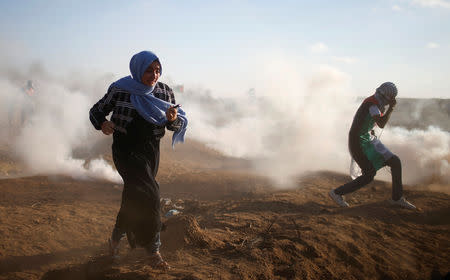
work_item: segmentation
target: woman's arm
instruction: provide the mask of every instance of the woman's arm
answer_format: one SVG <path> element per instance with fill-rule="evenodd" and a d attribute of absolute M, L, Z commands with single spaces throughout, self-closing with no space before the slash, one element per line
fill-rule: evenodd
<path fill-rule="evenodd" d="M 162 83 L 158 83 L 157 86 L 161 89 L 156 91 L 155 95 L 156 97 L 173 104 L 166 112 L 166 117 L 168 120 L 166 127 L 169 130 L 173 131 L 177 131 L 182 127 L 183 121 L 179 118 L 177 116 L 177 109 L 180 105 L 176 105 L 176 102 L 174 93 L 172 89 L 168 86 Z"/>
<path fill-rule="evenodd" d="M 177 117 L 177 110 L 175 106 L 171 106 L 166 112 L 166 116 L 168 120 L 168 122 L 166 125 L 167 129 L 173 131 L 177 131 L 182 127 L 182 123 L 183 124 L 181 119 Z"/>
<path fill-rule="evenodd" d="M 110 87 L 107 92 L 102 99 L 101 99 L 95 104 L 93 106 L 90 110 L 89 114 L 90 120 L 94 127 L 98 130 L 102 130 L 106 135 L 109 130 L 105 131 L 103 130 L 107 127 L 113 129 L 114 124 L 106 119 L 106 118 L 114 107 L 116 102 L 115 97 L 115 93 Z"/>

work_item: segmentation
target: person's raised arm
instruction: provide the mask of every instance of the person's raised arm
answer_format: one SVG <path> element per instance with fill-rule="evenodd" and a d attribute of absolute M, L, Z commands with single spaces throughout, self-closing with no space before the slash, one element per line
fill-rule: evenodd
<path fill-rule="evenodd" d="M 170 102 L 173 104 L 166 112 L 166 117 L 168 121 L 166 125 L 166 129 L 173 131 L 177 131 L 181 128 L 183 123 L 181 119 L 177 117 L 178 110 L 177 109 L 182 105 L 176 103 L 174 94 L 171 88 L 167 87 L 165 87 L 166 91 L 166 96 L 169 98 L 165 100 Z"/>
<path fill-rule="evenodd" d="M 168 122 L 166 126 L 168 130 L 174 131 L 178 131 L 182 126 L 183 125 L 183 121 L 179 118 L 177 116 L 177 108 L 181 105 L 177 105 L 169 108 L 166 112 L 166 116 L 168 120 Z"/>
<path fill-rule="evenodd" d="M 384 116 L 376 115 L 372 116 L 378 127 L 383 128 L 384 128 L 387 122 L 389 121 L 390 117 L 391 114 L 396 104 L 396 101 L 394 97 L 389 105 L 389 106 L 385 114 L 382 115 Z"/>

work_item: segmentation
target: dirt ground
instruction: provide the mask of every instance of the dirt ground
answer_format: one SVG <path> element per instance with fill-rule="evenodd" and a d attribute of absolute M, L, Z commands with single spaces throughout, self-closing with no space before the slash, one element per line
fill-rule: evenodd
<path fill-rule="evenodd" d="M 249 172 L 249 162 L 225 157 L 193 141 L 173 153 L 165 143 L 163 148 L 159 180 L 164 200 L 164 213 L 171 209 L 178 209 L 182 214 L 163 219 L 167 228 L 162 232 L 162 254 L 172 267 L 168 272 L 150 268 L 144 251 L 140 249 L 131 250 L 125 239 L 121 245 L 119 260 L 107 256 L 107 244 L 120 204 L 122 186 L 104 181 L 82 181 L 59 175 L 19 176 L 23 169 L 6 148 L 0 150 L 0 166 L 3 178 L 0 182 L 0 279 L 78 279 L 259 279 L 443 279 L 450 270 L 450 194 L 435 190 L 449 190 L 450 186 L 434 182 L 424 186 L 405 186 L 405 196 L 420 209 L 414 211 L 397 208 L 388 203 L 391 192 L 389 183 L 377 181 L 347 197 L 350 208 L 338 208 L 328 197 L 328 190 L 349 180 L 347 175 L 324 171 L 308 174 L 298 179 L 295 188 L 281 190 L 276 188 L 265 178 Z M 107 148 L 103 157 L 110 160 Z"/>

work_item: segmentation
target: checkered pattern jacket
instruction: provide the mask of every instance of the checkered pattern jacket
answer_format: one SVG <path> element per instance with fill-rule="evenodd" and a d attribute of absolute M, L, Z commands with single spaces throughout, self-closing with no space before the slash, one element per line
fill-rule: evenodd
<path fill-rule="evenodd" d="M 111 85 L 104 97 L 97 102 L 90 110 L 90 121 L 97 130 L 101 130 L 101 124 L 105 121 L 107 121 L 106 117 L 112 112 L 111 120 L 115 125 L 115 133 L 119 132 L 126 134 L 128 125 L 138 114 L 137 110 L 134 107 L 130 100 L 131 94 L 127 91 Z M 158 82 L 155 86 L 153 93 L 155 97 L 173 104 L 176 104 L 175 98 L 172 89 L 164 83 Z M 175 121 L 166 125 L 167 129 L 174 131 L 177 131 L 181 126 L 181 121 L 177 118 Z M 164 127 L 156 126 L 154 132 L 155 136 L 164 135 Z"/>

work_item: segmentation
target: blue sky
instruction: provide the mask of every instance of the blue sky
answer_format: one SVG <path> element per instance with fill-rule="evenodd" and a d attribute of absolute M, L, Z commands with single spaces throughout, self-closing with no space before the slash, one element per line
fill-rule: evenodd
<path fill-rule="evenodd" d="M 38 60 L 51 72 L 65 72 L 75 69 L 113 73 L 118 76 L 126 75 L 129 60 L 132 54 L 144 49 L 154 50 L 163 60 L 164 74 L 181 83 L 200 84 L 210 88 L 231 86 L 236 90 L 254 87 L 254 79 L 247 77 L 253 69 L 249 64 L 254 59 L 259 60 L 274 56 L 282 56 L 296 63 L 300 62 L 307 68 L 311 65 L 330 65 L 349 75 L 352 89 L 361 95 L 366 95 L 381 82 L 389 80 L 397 83 L 401 96 L 416 97 L 450 97 L 450 0 L 308 1 L 196 1 L 169 0 L 161 1 L 42 1 L 2 0 L 0 4 L 0 50 L 3 58 L 18 64 Z"/>

